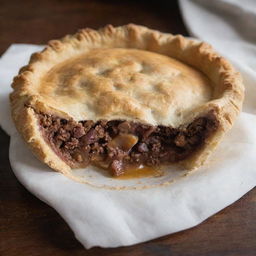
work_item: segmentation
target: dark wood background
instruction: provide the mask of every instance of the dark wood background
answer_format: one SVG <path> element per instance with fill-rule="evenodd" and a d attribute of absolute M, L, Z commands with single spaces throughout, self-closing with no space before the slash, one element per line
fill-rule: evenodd
<path fill-rule="evenodd" d="M 118 256 L 134 255 L 161 256 L 177 255 L 188 256 L 192 255 L 245 256 L 251 256 L 256 255 L 256 189 L 250 192 L 238 201 L 207 220 L 195 228 L 134 246 L 112 249 L 93 248 L 86 251 L 81 244 L 76 240 L 71 230 L 59 215 L 51 208 L 39 200 L 23 188 L 12 173 L 9 163 L 8 157 L 9 137 L 0 129 L 0 256 L 27 255 L 74 255 L 107 256 L 111 255 Z M 22 0 L 0 0 L 0 55 L 13 43 L 22 43 L 45 44 L 48 40 L 61 37 L 68 33 L 74 33 L 77 29 L 85 27 L 97 28 L 107 24 L 120 25 L 132 22 L 145 25 L 162 31 L 187 35 L 176 1 L 118 1 L 46 0 L 42 1 Z"/>

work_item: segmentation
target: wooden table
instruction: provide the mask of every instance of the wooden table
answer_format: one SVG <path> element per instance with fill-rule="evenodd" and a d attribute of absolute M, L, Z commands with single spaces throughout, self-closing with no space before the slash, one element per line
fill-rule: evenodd
<path fill-rule="evenodd" d="M 26 191 L 17 180 L 13 174 L 10 167 L 8 157 L 9 138 L 1 129 L 0 134 L 0 239 L 0 256 L 29 255 L 68 255 L 115 256 L 136 255 L 159 256 L 180 255 L 185 256 L 194 255 L 243 256 L 256 255 L 256 189 L 250 192 L 234 204 L 223 210 L 195 228 L 164 237 L 145 243 L 133 246 L 114 249 L 107 249 L 95 248 L 87 250 L 76 240 L 71 230 L 59 215 L 51 208 Z M 126 24 L 131 22 L 145 25 L 162 31 L 187 35 L 176 1 L 118 1 L 46 0 L 42 1 L 16 0 L 0 0 L 0 55 L 4 52 L 11 43 L 22 43 L 45 44 L 48 40 L 61 37 L 68 33 L 73 33 L 79 28 L 88 27 L 97 28 L 109 23 L 116 25 Z"/>

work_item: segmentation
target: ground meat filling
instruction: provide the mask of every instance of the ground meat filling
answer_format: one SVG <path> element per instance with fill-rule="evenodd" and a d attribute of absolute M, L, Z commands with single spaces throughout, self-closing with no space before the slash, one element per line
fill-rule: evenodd
<path fill-rule="evenodd" d="M 211 112 L 206 115 L 195 119 L 192 123 L 185 127 L 174 128 L 166 126 L 154 126 L 137 122 L 118 120 L 107 121 L 102 119 L 96 122 L 90 121 L 85 121 L 75 122 L 77 121 L 63 119 L 56 116 L 44 114 L 38 114 L 39 122 L 44 137 L 58 155 L 67 163 L 72 167 L 84 167 L 89 164 L 93 164 L 107 169 L 111 171 L 112 175 L 117 176 L 122 175 L 129 165 L 138 165 L 155 166 L 161 164 L 173 163 L 185 159 L 198 149 L 204 145 L 205 141 L 217 128 L 219 124 L 213 112 Z"/>

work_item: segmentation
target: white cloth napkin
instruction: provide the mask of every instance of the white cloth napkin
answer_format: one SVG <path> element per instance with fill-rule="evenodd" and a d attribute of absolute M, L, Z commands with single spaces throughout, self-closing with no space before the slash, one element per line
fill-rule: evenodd
<path fill-rule="evenodd" d="M 207 218 L 235 201 L 255 186 L 256 182 L 256 132 L 254 128 L 256 123 L 255 106 L 255 99 L 250 94 L 246 96 L 245 111 L 241 114 L 232 130 L 227 135 L 212 157 L 209 165 L 186 176 L 178 176 L 168 185 L 142 189 L 113 190 L 106 188 L 98 188 L 71 180 L 60 174 L 53 171 L 37 160 L 27 148 L 13 127 L 10 117 L 8 102 L 8 94 L 11 90 L 10 85 L 12 78 L 17 72 L 19 67 L 26 63 L 31 53 L 40 50 L 42 46 L 24 45 L 12 45 L 0 60 L 0 81 L 1 85 L 0 104 L 0 124 L 7 133 L 11 135 L 10 156 L 11 165 L 16 176 L 23 185 L 36 196 L 57 210 L 73 230 L 76 237 L 87 249 L 94 246 L 113 247 L 131 245 L 186 229 L 195 226 Z M 247 64 L 245 54 L 242 69 L 246 83 L 246 89 L 255 94 L 255 87 L 252 83 L 256 82 L 255 74 Z M 109 183 L 111 179 L 97 176 L 93 181 L 98 184 L 104 182 Z M 162 183 L 173 178 L 167 176 L 166 180 L 157 179 L 145 181 L 154 184 Z M 184 14 L 187 7 L 187 2 L 183 0 Z M 248 53 L 249 59 L 253 53 L 249 47 Z M 123 184 L 130 181 L 115 181 Z M 208 25 L 214 26 L 214 21 Z"/>

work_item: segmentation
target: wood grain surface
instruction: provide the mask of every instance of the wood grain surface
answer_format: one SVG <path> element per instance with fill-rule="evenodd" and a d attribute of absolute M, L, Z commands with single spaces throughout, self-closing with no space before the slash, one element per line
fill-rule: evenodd
<path fill-rule="evenodd" d="M 64 221 L 55 211 L 28 192 L 17 180 L 11 170 L 8 158 L 9 137 L 0 129 L 0 256 L 30 255 L 34 256 L 49 255 L 55 255 L 122 256 L 134 255 L 161 256 L 177 255 L 186 256 L 194 255 L 231 256 L 256 256 L 256 193 L 255 189 L 233 204 L 194 228 L 144 243 L 133 246 L 111 249 L 94 248 L 87 250 L 76 240 L 73 233 Z M 77 29 L 85 27 L 97 28 L 107 24 L 120 25 L 133 22 L 166 32 L 177 33 L 187 35 L 176 1 L 118 1 L 46 0 L 42 1 L 16 0 L 0 0 L 0 55 L 13 43 L 22 43 L 45 44 L 48 40 L 61 37 L 68 33 L 74 33 Z"/>

